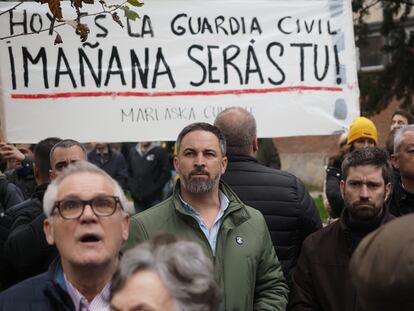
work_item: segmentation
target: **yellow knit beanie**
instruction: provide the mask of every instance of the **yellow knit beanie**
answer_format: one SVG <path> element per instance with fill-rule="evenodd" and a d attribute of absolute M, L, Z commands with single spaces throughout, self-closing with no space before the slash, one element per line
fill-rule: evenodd
<path fill-rule="evenodd" d="M 376 127 L 372 121 L 364 117 L 358 117 L 353 120 L 353 121 L 350 127 L 350 128 L 347 140 L 347 144 L 350 144 L 356 140 L 360 138 L 369 138 L 374 140 L 376 145 L 378 144 L 378 135 Z"/>

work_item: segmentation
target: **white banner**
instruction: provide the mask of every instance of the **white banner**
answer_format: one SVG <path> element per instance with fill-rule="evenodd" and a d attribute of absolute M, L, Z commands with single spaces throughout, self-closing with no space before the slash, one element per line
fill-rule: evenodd
<path fill-rule="evenodd" d="M 252 112 L 256 117 L 259 137 L 330 134 L 347 128 L 353 118 L 359 115 L 359 94 L 356 71 L 356 61 L 350 0 L 213 1 L 195 0 L 190 1 L 152 0 L 136 10 L 141 18 L 130 22 L 119 13 L 124 29 L 114 22 L 110 14 L 104 14 L 100 5 L 84 5 L 81 11 L 90 14 L 80 20 L 89 26 L 90 32 L 87 42 L 82 43 L 72 27 L 65 25 L 54 29 L 62 36 L 63 44 L 53 45 L 56 32 L 50 30 L 52 19 L 47 6 L 32 2 L 22 4 L 15 9 L 0 16 L 0 49 L 1 120 L 7 139 L 12 142 L 36 142 L 47 137 L 73 138 L 83 142 L 92 141 L 120 142 L 125 141 L 175 140 L 178 133 L 187 124 L 198 121 L 213 123 L 216 114 L 228 106 L 241 106 Z M 64 20 L 73 19 L 75 14 L 68 1 L 63 1 L 62 6 Z M 18 3 L 0 2 L 0 11 L 5 11 Z"/>

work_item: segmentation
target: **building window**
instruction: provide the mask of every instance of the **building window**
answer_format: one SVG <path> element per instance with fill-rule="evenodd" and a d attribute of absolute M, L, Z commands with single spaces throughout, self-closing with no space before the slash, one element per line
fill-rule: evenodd
<path fill-rule="evenodd" d="M 361 44 L 360 42 L 359 51 L 360 69 L 365 71 L 366 70 L 375 70 L 382 69 L 386 63 L 386 55 L 383 53 L 382 48 L 384 44 L 384 38 L 380 35 L 367 36 Z"/>

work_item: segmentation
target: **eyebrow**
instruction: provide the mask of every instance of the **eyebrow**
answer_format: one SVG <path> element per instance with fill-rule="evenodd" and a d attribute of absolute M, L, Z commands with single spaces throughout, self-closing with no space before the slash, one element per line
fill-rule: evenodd
<path fill-rule="evenodd" d="M 217 153 L 217 150 L 213 148 L 205 148 L 201 150 L 200 151 L 204 153 L 205 152 L 213 152 Z M 183 152 L 188 151 L 198 151 L 198 149 L 192 147 L 188 147 L 184 149 L 183 148 Z"/>
<path fill-rule="evenodd" d="M 82 200 L 79 196 L 78 194 L 74 193 L 73 194 L 69 194 L 63 197 L 61 200 L 74 199 L 78 199 Z M 103 196 L 112 196 L 115 194 L 102 193 L 98 193 L 96 194 L 91 198 L 95 198 Z"/>
<path fill-rule="evenodd" d="M 368 180 L 364 182 L 362 179 L 353 178 L 349 178 L 348 177 L 347 182 L 355 182 L 366 183 L 366 184 L 370 183 L 381 184 L 381 180 Z"/>
<path fill-rule="evenodd" d="M 155 310 L 153 311 L 157 310 L 155 309 L 149 305 L 145 303 L 140 303 L 136 305 L 135 305 L 131 308 L 128 310 L 133 311 L 140 311 L 144 310 L 145 307 L 145 310 L 151 310 L 149 311 Z"/>
<path fill-rule="evenodd" d="M 133 306 L 127 309 L 130 311 L 142 311 L 144 307 L 145 309 L 146 310 L 151 310 L 149 311 L 155 310 L 154 308 L 145 303 L 138 303 L 137 305 L 133 305 Z M 110 306 L 111 310 L 116 311 L 120 311 L 123 310 L 118 308 L 112 304 L 110 304 Z"/>

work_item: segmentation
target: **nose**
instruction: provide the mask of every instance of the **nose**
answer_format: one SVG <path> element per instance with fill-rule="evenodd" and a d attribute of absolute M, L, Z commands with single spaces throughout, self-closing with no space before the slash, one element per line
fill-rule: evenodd
<path fill-rule="evenodd" d="M 195 160 L 195 166 L 205 166 L 205 159 L 203 154 L 202 153 L 198 153 Z"/>
<path fill-rule="evenodd" d="M 361 186 L 359 195 L 361 200 L 365 200 L 369 199 L 369 191 L 367 185 L 365 185 L 365 184 Z"/>
<path fill-rule="evenodd" d="M 83 220 L 83 221 L 97 218 L 97 217 L 93 211 L 91 206 L 90 204 L 86 204 L 84 207 L 84 208 L 83 212 L 81 216 L 81 220 Z"/>

